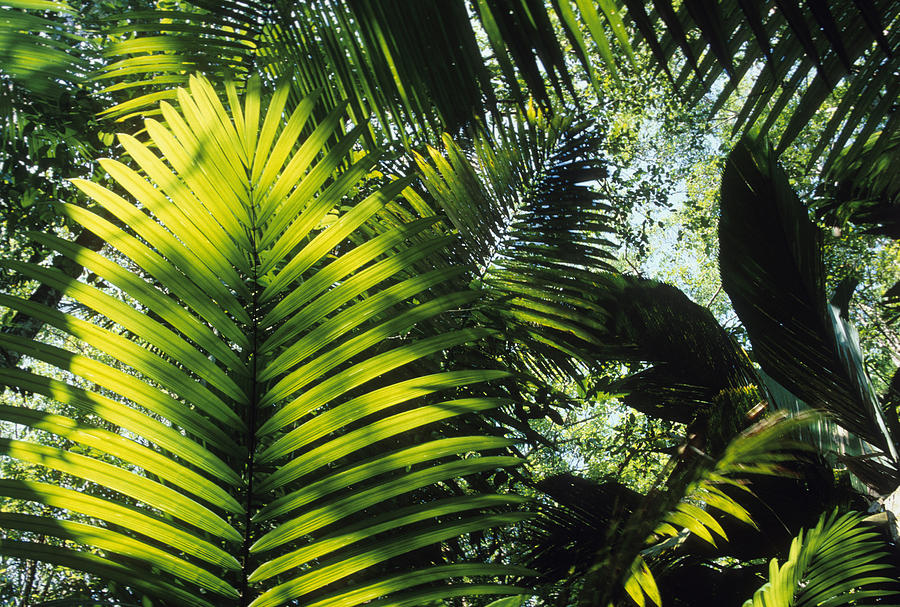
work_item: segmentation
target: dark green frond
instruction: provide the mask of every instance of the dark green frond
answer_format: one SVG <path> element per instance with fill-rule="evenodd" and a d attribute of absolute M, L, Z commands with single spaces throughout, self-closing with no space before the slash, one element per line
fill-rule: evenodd
<path fill-rule="evenodd" d="M 855 330 L 842 315 L 838 307 L 826 301 L 820 247 L 821 236 L 806 214 L 806 210 L 788 184 L 787 178 L 762 140 L 745 139 L 732 151 L 723 176 L 719 234 L 722 283 L 750 336 L 755 357 L 767 374 L 811 406 L 829 411 L 841 425 L 882 450 L 896 466 L 898 459 L 893 429 L 878 403 L 865 372 Z"/>
<path fill-rule="evenodd" d="M 176 11 L 164 10 L 126 13 L 115 18 L 123 23 L 110 31 L 128 36 L 105 50 L 110 60 L 98 76 L 104 81 L 116 80 L 107 90 L 122 99 L 109 113 L 120 119 L 151 108 L 161 98 L 170 98 L 173 84 L 183 83 L 187 73 L 198 72 L 214 77 L 225 74 L 239 78 L 259 72 L 274 80 L 284 77 L 293 81 L 293 104 L 316 91 L 324 91 L 321 110 L 328 111 L 347 101 L 351 119 L 359 124 L 372 122 L 376 130 L 370 128 L 368 143 L 384 140 L 407 143 L 420 140 L 422 133 L 436 135 L 444 130 L 459 131 L 495 108 L 493 85 L 479 49 L 469 16 L 464 3 L 399 0 L 378 3 L 325 0 L 295 4 L 269 0 L 246 3 L 194 1 Z"/>
<path fill-rule="evenodd" d="M 900 240 L 900 152 L 900 130 L 887 137 L 881 137 L 881 133 L 872 135 L 857 155 L 850 155 L 851 149 L 845 149 L 832 166 L 826 177 L 826 183 L 820 188 L 815 206 L 816 214 L 831 225 L 842 227 L 847 221 L 862 227 L 869 233 L 885 235 Z"/>
<path fill-rule="evenodd" d="M 709 3 L 690 0 L 674 12 L 666 2 L 656 2 L 658 24 L 665 23 L 666 32 L 651 48 L 669 49 L 664 61 L 671 66 L 677 49 L 681 51 L 675 63 L 686 63 L 676 83 L 692 103 L 713 92 L 722 75 L 728 80 L 715 105 L 721 107 L 743 81 L 755 81 L 734 125 L 735 132 L 754 130 L 777 133 L 779 154 L 788 147 L 831 95 L 837 95 L 839 104 L 809 162 L 811 166 L 831 146 L 826 167 L 853 134 L 864 141 L 892 115 L 893 109 L 878 99 L 895 99 L 900 82 L 897 78 L 900 42 L 895 26 L 900 14 L 892 2 L 824 2 L 804 3 L 785 1 L 717 3 L 712 10 Z M 776 129 L 775 124 L 787 107 L 791 107 L 784 125 Z M 637 3 L 628 3 L 629 11 L 636 21 Z M 645 38 L 654 36 L 646 25 L 641 31 Z M 761 63 L 765 65 L 760 72 L 755 66 Z"/>
<path fill-rule="evenodd" d="M 616 3 L 558 0 L 553 3 L 563 30 L 591 81 L 605 73 L 616 73 L 616 56 L 631 57 L 632 45 L 647 44 L 659 68 L 667 72 L 687 103 L 697 103 L 709 95 L 718 95 L 714 107 L 721 108 L 742 85 L 752 85 L 734 127 L 736 133 L 754 130 L 777 133 L 779 154 L 791 144 L 827 100 L 835 95 L 839 104 L 809 160 L 811 166 L 827 152 L 826 169 L 853 136 L 856 142 L 849 156 L 855 160 L 865 141 L 888 123 L 892 132 L 897 120 L 894 106 L 900 86 L 900 36 L 896 27 L 900 14 L 897 4 L 888 0 L 801 2 L 783 0 L 715 2 L 690 0 L 680 3 L 656 0 L 648 8 L 644 2 L 625 0 L 626 17 L 620 16 Z M 514 50 L 515 65 L 525 74 L 530 73 L 532 56 L 538 56 L 552 75 L 554 58 L 543 45 L 532 50 L 516 33 L 498 32 Z M 521 19 L 531 11 L 543 15 L 550 11 L 525 4 L 505 8 L 512 19 Z M 590 62 L 593 52 L 602 58 L 604 70 Z M 588 31 L 593 45 L 588 46 L 582 32 Z M 624 29 L 623 21 L 634 29 Z"/>

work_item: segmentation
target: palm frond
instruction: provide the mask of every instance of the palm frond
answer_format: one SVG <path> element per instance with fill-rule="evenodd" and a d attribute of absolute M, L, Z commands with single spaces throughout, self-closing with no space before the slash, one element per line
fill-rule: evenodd
<path fill-rule="evenodd" d="M 815 528 L 802 531 L 792 542 L 788 558 L 780 566 L 777 559 L 772 559 L 769 568 L 769 578 L 766 584 L 744 603 L 744 607 L 809 607 L 821 605 L 878 604 L 877 600 L 873 603 L 859 602 L 898 594 L 896 590 L 883 588 L 884 584 L 896 584 L 896 578 L 891 572 L 893 568 L 881 558 L 887 554 L 886 543 L 876 532 L 862 522 L 863 516 L 852 512 L 839 516 L 837 510 L 822 514 Z"/>
<path fill-rule="evenodd" d="M 785 465 L 795 460 L 798 450 L 808 449 L 794 439 L 794 432 L 810 423 L 812 415 L 792 417 L 777 414 L 752 426 L 733 438 L 726 447 L 721 457 L 694 459 L 694 465 L 688 469 L 677 465 L 680 458 L 673 458 L 668 469 L 673 473 L 667 480 L 668 491 L 655 491 L 637 502 L 639 506 L 626 517 L 611 521 L 605 529 L 597 529 L 593 540 L 604 538 L 596 544 L 594 563 L 585 577 L 584 588 L 579 599 L 580 605 L 603 605 L 623 591 L 639 604 L 646 604 L 648 600 L 660 606 L 660 596 L 652 574 L 646 563 L 678 546 L 690 533 L 715 546 L 716 537 L 727 539 L 720 517 L 713 516 L 709 508 L 724 514 L 725 518 L 755 525 L 739 496 L 752 494 L 745 481 L 751 475 L 781 475 L 785 473 Z M 622 573 L 619 579 L 609 575 L 610 571 Z M 590 535 L 584 530 L 585 539 Z"/>
<path fill-rule="evenodd" d="M 661 38 L 646 26 L 641 34 L 662 50 L 668 64 L 680 53 L 681 72 L 674 80 L 690 104 L 711 93 L 723 74 L 729 79 L 713 107 L 720 109 L 744 81 L 755 81 L 739 112 L 734 132 L 778 133 L 778 154 L 793 142 L 821 106 L 834 94 L 839 104 L 809 161 L 811 167 L 831 145 L 825 168 L 853 134 L 864 141 L 890 117 L 893 109 L 877 100 L 884 97 L 894 98 L 900 82 L 897 78 L 898 40 L 893 28 L 900 14 L 891 2 L 820 2 L 812 4 L 786 1 L 719 3 L 711 11 L 708 3 L 687 1 L 675 12 L 664 2 L 655 2 L 657 23 L 666 23 L 666 32 Z M 627 1 L 631 15 L 643 10 L 637 1 Z M 776 123 L 789 106 L 786 123 L 776 129 Z M 765 66 L 760 72 L 756 67 L 762 61 Z M 845 91 L 837 93 L 843 82 Z"/>
<path fill-rule="evenodd" d="M 571 363 L 576 340 L 559 340 L 553 331 L 582 323 L 577 310 L 591 308 L 583 298 L 594 268 L 610 268 L 609 244 L 602 235 L 610 230 L 609 207 L 599 194 L 592 191 L 587 183 L 605 176 L 605 168 L 597 156 L 600 138 L 586 123 L 556 117 L 552 118 L 532 105 L 527 113 L 515 114 L 493 134 L 476 137 L 471 158 L 446 135 L 443 152 L 430 148 L 431 164 L 419 155 L 418 163 L 426 188 L 460 234 L 463 253 L 477 269 L 476 284 L 496 301 L 493 312 L 504 310 L 503 317 L 493 319 L 509 338 L 532 344 L 532 351 L 519 355 L 522 371 L 554 376 L 579 374 Z"/>
<path fill-rule="evenodd" d="M 114 46 L 102 77 L 121 80 L 109 90 L 147 90 L 113 108 L 112 113 L 123 118 L 170 94 L 164 87 L 183 80 L 186 71 L 243 73 L 252 65 L 278 77 L 291 65 L 300 98 L 320 88 L 328 87 L 331 104 L 347 98 L 355 122 L 377 121 L 381 132 L 370 131 L 370 143 L 381 136 L 408 145 L 424 132 L 434 138 L 443 130 L 455 132 L 490 112 L 497 118 L 495 89 L 499 83 L 511 101 L 523 110 L 532 95 L 545 110 L 577 81 L 565 59 L 569 46 L 589 82 L 596 84 L 604 73 L 617 78 L 619 64 L 634 61 L 634 46 L 647 43 L 659 68 L 665 70 L 688 103 L 694 103 L 720 89 L 721 76 L 728 79 L 713 107 L 719 110 L 745 81 L 756 81 L 738 113 L 735 131 L 779 132 L 779 153 L 792 143 L 823 104 L 835 95 L 838 105 L 810 159 L 811 166 L 831 146 L 825 166 L 826 170 L 853 137 L 852 160 L 870 135 L 880 130 L 884 143 L 896 127 L 892 105 L 899 88 L 900 37 L 895 26 L 900 14 L 888 0 L 805 4 L 785 1 L 714 3 L 691 0 L 676 7 L 664 0 L 655 1 L 649 14 L 641 1 L 625 0 L 624 8 L 615 2 L 479 0 L 471 7 L 493 53 L 484 59 L 464 3 L 426 3 L 404 0 L 379 3 L 319 0 L 301 5 L 271 1 L 215 3 L 197 0 L 176 11 L 156 11 L 118 16 L 129 21 L 117 31 L 145 31 Z M 785 123 L 775 126 L 790 106 Z"/>
<path fill-rule="evenodd" d="M 687 424 L 700 421 L 706 430 L 695 427 L 693 431 L 703 435 L 704 449 L 717 453 L 746 423 L 745 415 L 763 399 L 757 389 L 757 379 L 748 359 L 731 337 L 719 325 L 709 310 L 693 302 L 675 287 L 650 280 L 627 276 L 601 276 L 595 286 L 597 305 L 604 313 L 604 329 L 593 338 L 594 354 L 602 360 L 616 360 L 651 366 L 620 380 L 598 384 L 597 389 L 613 392 L 626 392 L 625 403 L 647 414 Z"/>
<path fill-rule="evenodd" d="M 605 176 L 604 166 L 595 160 L 600 138 L 581 124 L 533 109 L 496 135 L 496 142 L 476 138 L 473 159 L 447 138 L 444 155 L 431 149 L 432 164 L 418 158 L 426 187 L 462 235 L 466 254 L 481 271 L 483 288 L 497 300 L 505 335 L 521 336 L 517 341 L 530 344 L 536 360 L 552 360 L 562 368 L 568 358 L 589 369 L 612 360 L 650 366 L 619 382 L 595 386 L 597 390 L 626 393 L 625 403 L 650 415 L 684 423 L 702 420 L 709 431 L 696 429 L 709 442 L 703 445 L 717 453 L 745 424 L 744 414 L 764 399 L 754 391 L 758 381 L 748 359 L 707 310 L 694 303 L 673 287 L 647 280 L 610 273 L 608 244 L 600 235 L 609 230 L 609 204 L 585 183 Z"/>
<path fill-rule="evenodd" d="M 631 367 L 624 376 L 595 379 L 591 390 L 623 395 L 623 403 L 653 417 L 686 424 L 701 448 L 715 455 L 748 423 L 747 414 L 765 400 L 752 365 L 747 357 L 706 308 L 693 302 L 674 286 L 638 277 L 595 272 L 584 285 L 576 305 L 564 300 L 573 321 L 566 325 L 545 321 L 542 317 L 530 316 L 534 333 L 545 337 L 549 343 L 576 353 L 586 365 L 596 365 L 609 362 L 626 363 Z M 554 304 L 551 293 L 545 297 Z"/>
<path fill-rule="evenodd" d="M 696 104 L 709 95 L 717 95 L 713 108 L 719 110 L 743 84 L 752 82 L 751 89 L 739 111 L 734 133 L 756 131 L 777 133 L 779 154 L 793 142 L 825 102 L 834 97 L 838 104 L 809 160 L 812 167 L 826 151 L 825 170 L 854 136 L 851 160 L 874 132 L 882 130 L 882 145 L 896 128 L 894 101 L 899 90 L 900 40 L 896 26 L 900 14 L 894 2 L 870 0 L 803 3 L 783 0 L 722 2 L 653 0 L 651 7 L 639 0 L 588 2 L 577 0 L 557 0 L 552 3 L 561 28 L 589 80 L 594 82 L 603 74 L 617 74 L 617 64 L 632 60 L 635 48 L 646 43 L 659 68 L 667 73 L 687 104 Z M 521 3 L 480 0 L 480 17 L 498 57 L 504 57 L 503 45 L 509 50 L 507 72 L 518 67 L 531 89 L 541 91 L 535 58 L 539 58 L 550 81 L 570 84 L 570 74 L 557 60 L 556 50 L 564 46 L 559 38 L 532 35 L 526 28 L 500 28 L 490 20 L 497 12 L 511 24 L 542 21 L 551 11 L 535 2 Z M 599 54 L 602 66 L 592 60 Z"/>
<path fill-rule="evenodd" d="M 100 83 L 112 82 L 102 90 L 117 102 L 103 113 L 120 121 L 139 116 L 157 114 L 160 99 L 175 99 L 177 86 L 186 85 L 190 74 L 199 73 L 218 81 L 226 79 L 241 81 L 254 73 L 262 46 L 263 26 L 267 21 L 269 11 L 264 3 L 258 2 L 202 2 L 184 3 L 176 9 L 131 11 L 106 17 L 109 24 L 102 32 L 112 40 L 102 49 L 107 61 L 93 76 Z"/>
<path fill-rule="evenodd" d="M 893 427 L 878 403 L 866 374 L 855 330 L 844 318 L 839 307 L 826 301 L 819 232 L 807 217 L 805 208 L 790 187 L 787 178 L 762 140 L 746 138 L 731 152 L 723 178 L 719 234 L 722 283 L 750 336 L 755 357 L 766 373 L 810 406 L 830 412 L 838 423 L 883 451 L 896 466 L 898 459 Z"/>
<path fill-rule="evenodd" d="M 862 227 L 869 233 L 885 235 L 900 240 L 900 163 L 898 151 L 900 147 L 900 132 L 896 132 L 888 138 L 881 138 L 880 133 L 870 137 L 856 155 L 850 148 L 844 150 L 832 166 L 824 186 L 820 187 L 815 205 L 816 214 L 831 225 L 842 227 L 847 221 Z"/>
<path fill-rule="evenodd" d="M 543 479 L 535 484 L 536 488 L 552 502 L 539 504 L 538 515 L 526 524 L 524 547 L 521 555 L 522 563 L 540 573 L 539 583 L 549 584 L 584 575 L 590 567 L 596 553 L 607 539 L 607 532 L 616 522 L 627 518 L 637 510 L 645 496 L 613 480 L 597 482 L 571 474 L 560 474 Z"/>
<path fill-rule="evenodd" d="M 120 101 L 108 114 L 123 119 L 152 107 L 161 97 L 170 98 L 172 85 L 184 82 L 186 72 L 198 71 L 211 77 L 225 73 L 241 78 L 257 71 L 271 79 L 288 78 L 294 83 L 293 103 L 317 91 L 325 91 L 317 111 L 327 112 L 347 101 L 350 118 L 358 124 L 372 124 L 366 138 L 370 144 L 383 140 L 406 143 L 424 133 L 433 135 L 473 125 L 475 118 L 496 110 L 491 78 L 482 58 L 467 10 L 463 3 L 427 3 L 404 0 L 377 3 L 324 0 L 297 4 L 266 0 L 251 2 L 215 2 L 196 0 L 177 9 L 126 13 L 115 17 L 121 23 L 109 32 L 128 37 L 106 49 L 110 61 L 98 77 L 116 80 L 106 91 L 119 95 Z M 131 99 L 121 98 L 131 90 Z"/>
<path fill-rule="evenodd" d="M 195 78 L 176 94 L 180 112 L 164 101 L 159 108 L 167 127 L 149 118 L 144 125 L 158 154 L 130 135 L 119 140 L 141 172 L 114 160 L 101 161 L 122 195 L 90 181 L 77 181 L 93 208 L 62 204 L 59 211 L 103 239 L 118 253 L 110 257 L 46 235 L 44 242 L 106 280 L 113 294 L 42 266 L 11 262 L 6 265 L 55 288 L 104 319 L 108 328 L 17 297 L 2 295 L 0 303 L 54 327 L 67 338 L 48 343 L 2 334 L 0 345 L 61 370 L 56 378 L 17 368 L 0 370 L 1 384 L 60 403 L 57 408 L 2 407 L 4 421 L 60 437 L 52 446 L 22 439 L 0 438 L 3 455 L 24 465 L 43 466 L 61 474 L 60 484 L 13 477 L 0 480 L 0 492 L 22 510 L 2 513 L 2 527 L 22 531 L 22 540 L 4 540 L 0 549 L 7 556 L 45 561 L 120 582 L 165 604 L 209 606 L 224 601 L 258 607 L 301 601 L 308 605 L 416 603 L 464 594 L 522 594 L 523 588 L 490 580 L 524 574 L 523 569 L 469 562 L 449 563 L 433 548 L 459 536 L 522 520 L 519 497 L 469 491 L 449 496 L 440 486 L 461 477 L 474 478 L 517 464 L 508 439 L 449 431 L 443 422 L 496 408 L 497 399 L 467 396 L 466 387 L 505 376 L 496 370 L 445 370 L 433 354 L 482 338 L 485 332 L 473 328 L 415 337 L 408 331 L 423 321 L 472 302 L 476 294 L 431 290 L 455 275 L 440 262 L 431 276 L 409 275 L 409 265 L 447 246 L 447 237 L 412 238 L 434 224 L 433 218 L 402 225 L 353 247 L 351 238 L 387 204 L 397 204 L 408 180 L 396 180 L 367 195 L 354 191 L 373 164 L 372 157 L 335 173 L 363 129 L 340 135 L 344 116 L 335 112 L 305 140 L 299 137 L 311 102 L 299 106 L 282 125 L 284 94 L 263 112 L 258 90 L 251 88 L 242 104 L 232 86 L 227 109 L 207 80 Z M 339 142 L 323 150 L 330 136 Z M 44 505 L 38 515 L 28 505 Z"/>
<path fill-rule="evenodd" d="M 686 486 L 684 496 L 674 508 L 665 514 L 655 531 L 656 544 L 643 552 L 647 556 L 667 547 L 666 538 L 675 538 L 685 530 L 714 546 L 718 537 L 727 540 L 727 534 L 718 520 L 705 511 L 705 507 L 711 507 L 732 518 L 752 526 L 756 526 L 748 511 L 733 494 L 753 494 L 746 481 L 752 476 L 783 476 L 789 473 L 786 465 L 795 461 L 800 453 L 811 450 L 809 446 L 797 440 L 798 431 L 809 426 L 819 416 L 808 413 L 793 416 L 777 413 L 751 426 L 733 438 L 728 444 L 720 457 L 702 466 L 696 478 Z"/>
<path fill-rule="evenodd" d="M 76 45 L 84 40 L 73 31 L 72 23 L 76 18 L 76 12 L 70 8 L 65 0 L 8 0 L 0 10 L 0 75 L 12 78 L 19 84 L 35 94 L 52 97 L 59 94 L 63 89 L 62 83 L 70 83 L 83 78 L 88 68 L 83 56 L 84 50 L 76 51 Z"/>
<path fill-rule="evenodd" d="M 705 308 L 694 303 L 673 287 L 647 280 L 610 273 L 609 243 L 601 237 L 610 225 L 608 202 L 589 188 L 586 182 L 606 176 L 604 166 L 595 159 L 601 138 L 576 121 L 553 117 L 533 108 L 491 139 L 475 139 L 473 159 L 446 137 L 444 154 L 431 149 L 432 164 L 418 158 L 424 184 L 461 235 L 465 254 L 480 270 L 482 288 L 496 300 L 503 333 L 531 346 L 514 348 L 517 358 L 531 357 L 514 367 L 538 374 L 572 377 L 579 367 L 593 368 L 610 360 L 651 366 L 619 382 L 595 386 L 607 392 L 626 392 L 625 403 L 650 415 L 684 423 L 701 420 L 708 430 L 697 431 L 710 441 L 705 447 L 717 453 L 745 424 L 744 414 L 764 399 L 754 392 L 757 381 L 751 363 Z"/>
<path fill-rule="evenodd" d="M 537 516 L 525 525 L 526 549 L 522 552 L 523 563 L 540 573 L 538 580 L 546 589 L 561 580 L 586 579 L 582 604 L 605 604 L 602 599 L 623 591 L 638 604 L 661 603 L 650 567 L 658 567 L 692 535 L 714 548 L 719 540 L 729 540 L 726 528 L 756 525 L 747 506 L 754 498 L 752 481 L 762 476 L 781 477 L 788 474 L 799 454 L 810 449 L 796 440 L 797 432 L 809 426 L 818 415 L 807 413 L 793 417 L 779 413 L 749 428 L 731 440 L 719 458 L 702 455 L 688 475 L 674 465 L 679 459 L 697 456 L 690 450 L 674 459 L 667 470 L 675 474 L 667 480 L 668 490 L 657 489 L 644 496 L 610 479 L 599 483 L 567 474 L 546 478 L 535 486 L 553 501 L 539 505 Z"/>

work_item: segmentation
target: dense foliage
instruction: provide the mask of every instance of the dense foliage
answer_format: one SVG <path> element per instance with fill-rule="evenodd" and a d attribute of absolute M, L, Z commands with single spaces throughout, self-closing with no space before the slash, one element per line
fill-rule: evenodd
<path fill-rule="evenodd" d="M 8 0 L 0 8 L 0 199 L 3 241 L 0 349 L 0 605 L 34 605 L 450 605 L 536 606 L 679 605 L 882 605 L 897 600 L 900 526 L 900 267 L 896 96 L 900 86 L 900 9 L 893 1 L 761 2 L 523 0 L 105 1 Z"/>

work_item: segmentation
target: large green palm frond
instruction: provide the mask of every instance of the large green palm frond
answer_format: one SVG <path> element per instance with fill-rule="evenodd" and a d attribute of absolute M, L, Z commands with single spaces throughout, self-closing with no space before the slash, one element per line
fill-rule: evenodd
<path fill-rule="evenodd" d="M 12 296 L 0 296 L 2 305 L 28 314 L 56 329 L 42 343 L 4 334 L 0 345 L 61 371 L 48 375 L 12 368 L 0 369 L 0 383 L 30 395 L 23 406 L 0 407 L 4 422 L 57 436 L 52 443 L 3 437 L 0 447 L 26 473 L 0 481 L 0 494 L 18 506 L 0 512 L 0 526 L 22 536 L 0 543 L 3 554 L 71 567 L 126 585 L 170 605 L 279 605 L 301 600 L 307 605 L 415 604 L 466 593 L 514 594 L 522 589 L 483 582 L 522 571 L 472 562 L 447 562 L 439 545 L 459 536 L 523 519 L 516 496 L 442 491 L 439 484 L 516 465 L 508 438 L 454 434 L 444 422 L 494 408 L 495 399 L 467 397 L 466 386 L 499 378 L 503 373 L 452 368 L 434 354 L 485 336 L 475 328 L 419 336 L 411 330 L 420 322 L 471 303 L 475 294 L 435 290 L 460 271 L 439 263 L 425 274 L 409 269 L 447 246 L 449 239 L 430 233 L 434 217 L 407 222 L 354 246 L 352 238 L 387 204 L 401 204 L 406 180 L 396 180 L 366 196 L 357 190 L 377 160 L 373 154 L 336 173 L 362 131 L 357 127 L 324 152 L 321 143 L 340 130 L 343 112 L 335 112 L 306 139 L 299 138 L 315 100 L 303 102 L 283 122 L 284 88 L 263 108 L 258 87 L 251 85 L 243 104 L 231 86 L 227 110 L 207 81 L 195 78 L 176 94 L 180 110 L 161 104 L 167 127 L 148 119 L 145 127 L 160 155 L 131 136 L 119 137 L 138 170 L 114 160 L 101 160 L 119 193 L 85 180 L 76 183 L 92 200 L 90 209 L 64 203 L 59 211 L 104 239 L 110 247 L 105 256 L 50 235 L 33 235 L 102 279 L 99 288 L 44 267 L 9 261 L 7 267 L 63 291 L 76 311 L 68 314 Z M 49 468 L 59 482 L 27 476 L 33 466 Z"/>
<path fill-rule="evenodd" d="M 769 578 L 765 585 L 744 603 L 744 607 L 810 607 L 822 605 L 881 604 L 878 600 L 870 603 L 864 601 L 898 594 L 895 589 L 884 588 L 884 584 L 896 584 L 896 577 L 891 574 L 892 567 L 882 557 L 887 554 L 887 544 L 878 532 L 864 524 L 862 515 L 853 512 L 840 515 L 835 511 L 823 513 L 815 527 L 801 532 L 792 542 L 787 560 L 779 566 L 778 559 L 770 560 Z"/>
<path fill-rule="evenodd" d="M 764 141 L 747 137 L 732 151 L 723 176 L 719 233 L 722 283 L 751 338 L 754 356 L 767 374 L 810 406 L 830 412 L 838 423 L 882 451 L 892 471 L 886 471 L 891 478 L 897 478 L 897 415 L 881 407 L 866 374 L 856 332 L 846 319 L 839 304 L 826 300 L 820 235 Z"/>

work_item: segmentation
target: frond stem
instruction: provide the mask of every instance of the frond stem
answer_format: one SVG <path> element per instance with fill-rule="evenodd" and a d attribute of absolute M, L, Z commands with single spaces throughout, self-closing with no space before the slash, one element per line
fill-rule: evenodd
<path fill-rule="evenodd" d="M 251 204 L 250 213 L 250 221 L 251 227 L 249 235 L 252 259 L 251 272 L 251 289 L 250 364 L 250 398 L 248 406 L 248 449 L 245 467 L 247 477 L 243 537 L 240 561 L 243 567 L 239 590 L 241 596 L 240 603 L 241 607 L 246 607 L 251 601 L 248 576 L 252 569 L 249 565 L 251 557 L 250 548 L 253 542 L 252 527 L 255 454 L 257 447 L 256 429 L 258 425 L 257 412 L 259 400 L 259 392 L 257 388 L 258 366 L 260 304 L 259 300 L 261 292 L 258 272 L 260 265 L 256 225 L 256 208 Z"/>

